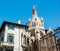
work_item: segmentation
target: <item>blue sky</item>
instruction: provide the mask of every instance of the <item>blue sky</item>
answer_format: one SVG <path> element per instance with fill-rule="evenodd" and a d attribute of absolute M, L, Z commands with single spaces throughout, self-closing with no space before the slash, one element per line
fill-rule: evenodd
<path fill-rule="evenodd" d="M 17 23 L 17 20 L 20 19 L 23 25 L 24 24 L 29 20 L 27 19 L 32 18 L 32 9 L 33 5 L 36 5 L 37 6 L 38 16 L 42 16 L 44 19 L 44 25 L 47 30 L 48 27 L 52 27 L 54 29 L 59 26 L 60 26 L 60 0 L 0 0 L 0 27 L 3 21 L 5 21 L 13 22 Z"/>

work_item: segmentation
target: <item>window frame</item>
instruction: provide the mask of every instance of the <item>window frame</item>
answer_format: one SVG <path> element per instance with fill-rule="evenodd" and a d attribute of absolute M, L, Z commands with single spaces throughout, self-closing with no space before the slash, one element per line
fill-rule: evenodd
<path fill-rule="evenodd" d="M 14 35 L 8 34 L 8 36 L 7 36 L 7 41 L 8 43 L 14 43 Z M 11 40 L 11 39 L 13 39 Z M 13 38 L 12 38 L 13 37 Z"/>
<path fill-rule="evenodd" d="M 14 30 L 14 26 L 12 25 L 8 25 L 8 29 L 10 30 Z"/>

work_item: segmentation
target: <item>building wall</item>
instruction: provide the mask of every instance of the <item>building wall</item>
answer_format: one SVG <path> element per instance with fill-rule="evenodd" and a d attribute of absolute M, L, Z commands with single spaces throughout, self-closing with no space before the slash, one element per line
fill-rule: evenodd
<path fill-rule="evenodd" d="M 21 35 L 25 29 L 25 27 L 14 26 L 14 30 L 10 30 L 10 29 L 8 29 L 8 25 L 5 26 L 5 32 L 0 33 L 3 35 L 4 34 L 4 44 L 5 46 L 8 44 L 9 47 L 9 44 L 14 47 L 14 51 L 22 51 L 22 42 L 21 41 L 23 41 L 21 40 Z M 14 36 L 14 43 L 11 44 L 7 42 L 8 37 L 7 37 L 8 35 L 13 35 Z M 13 45 L 12 45 L 13 44 Z"/>

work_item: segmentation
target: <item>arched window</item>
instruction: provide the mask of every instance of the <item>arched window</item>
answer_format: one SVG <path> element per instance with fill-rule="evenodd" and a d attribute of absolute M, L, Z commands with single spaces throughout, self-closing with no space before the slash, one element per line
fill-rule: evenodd
<path fill-rule="evenodd" d="M 26 46 L 26 36 L 24 34 L 24 43 Z"/>
<path fill-rule="evenodd" d="M 43 32 L 41 31 L 40 30 L 40 35 L 43 36 Z"/>
<path fill-rule="evenodd" d="M 29 38 L 27 38 L 27 43 L 29 46 Z"/>

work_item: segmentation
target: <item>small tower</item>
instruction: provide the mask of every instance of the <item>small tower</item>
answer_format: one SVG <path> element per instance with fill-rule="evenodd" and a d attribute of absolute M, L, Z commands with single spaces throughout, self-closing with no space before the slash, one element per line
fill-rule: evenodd
<path fill-rule="evenodd" d="M 41 40 L 39 39 L 44 35 L 45 35 L 44 22 L 42 17 L 38 17 L 37 13 L 36 6 L 33 6 L 32 13 L 32 19 L 29 19 L 28 22 L 28 26 L 29 28 L 28 29 L 31 34 L 31 37 L 34 37 L 32 38 L 34 42 L 35 39 Z"/>

